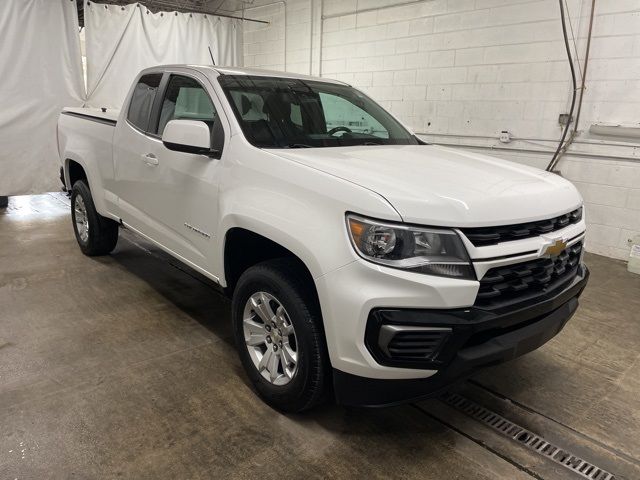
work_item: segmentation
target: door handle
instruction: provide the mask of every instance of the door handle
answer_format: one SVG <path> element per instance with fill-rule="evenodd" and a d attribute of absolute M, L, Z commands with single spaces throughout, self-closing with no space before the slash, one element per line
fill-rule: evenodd
<path fill-rule="evenodd" d="M 150 153 L 147 154 L 143 155 L 142 154 L 142 159 L 146 164 L 151 166 L 155 166 L 159 164 L 159 162 L 157 158 L 154 154 Z"/>

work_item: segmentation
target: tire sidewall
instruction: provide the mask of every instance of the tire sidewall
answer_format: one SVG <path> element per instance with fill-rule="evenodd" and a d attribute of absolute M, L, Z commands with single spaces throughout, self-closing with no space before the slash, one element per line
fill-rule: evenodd
<path fill-rule="evenodd" d="M 93 256 L 100 250 L 100 238 L 105 234 L 103 225 L 100 221 L 99 215 L 96 210 L 89 187 L 84 181 L 79 180 L 74 183 L 71 198 L 71 207 L 73 228 L 76 239 L 81 250 L 86 255 Z M 75 202 L 78 196 L 82 197 L 84 203 L 89 226 L 89 234 L 86 242 L 82 241 L 78 233 L 75 218 Z"/>
<path fill-rule="evenodd" d="M 77 181 L 73 186 L 71 196 L 71 209 L 73 229 L 77 241 L 82 250 L 85 251 L 90 246 L 91 238 L 94 233 L 96 226 L 95 222 L 90 213 L 92 203 L 88 203 L 91 201 L 90 194 L 88 196 L 88 187 L 81 181 Z M 89 234 L 86 242 L 81 239 L 78 232 L 76 222 L 76 214 L 75 210 L 76 200 L 79 195 L 84 202 L 87 217 L 89 224 Z"/>
<path fill-rule="evenodd" d="M 309 376 L 312 365 L 310 364 L 316 356 L 314 352 L 320 347 L 315 344 L 314 337 L 308 323 L 313 321 L 304 305 L 300 296 L 296 291 L 268 270 L 254 267 L 250 273 L 249 278 L 241 278 L 233 298 L 233 307 L 232 312 L 235 341 L 243 365 L 254 387 L 265 401 L 277 409 L 290 409 L 286 406 L 296 404 L 302 401 L 310 381 Z M 294 328 L 297 342 L 297 370 L 292 380 L 285 385 L 279 386 L 273 385 L 263 377 L 254 364 L 250 356 L 244 339 L 243 324 L 243 317 L 245 305 L 251 295 L 261 291 L 272 294 L 284 307 Z"/>

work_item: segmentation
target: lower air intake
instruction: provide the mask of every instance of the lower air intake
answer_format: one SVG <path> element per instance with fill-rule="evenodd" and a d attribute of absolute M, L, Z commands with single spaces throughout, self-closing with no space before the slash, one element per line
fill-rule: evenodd
<path fill-rule="evenodd" d="M 419 327 L 388 325 L 383 325 L 380 327 L 379 340 L 379 345 L 381 350 L 389 359 L 398 360 L 431 360 L 435 358 L 451 333 L 451 328 L 427 327 Z"/>

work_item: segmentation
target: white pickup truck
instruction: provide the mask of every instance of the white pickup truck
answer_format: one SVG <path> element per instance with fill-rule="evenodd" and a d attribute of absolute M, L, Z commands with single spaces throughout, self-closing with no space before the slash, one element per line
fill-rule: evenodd
<path fill-rule="evenodd" d="M 176 65 L 146 69 L 136 78 L 121 112 L 68 108 L 59 116 L 58 141 L 65 183 L 71 191 L 73 229 L 81 249 L 87 255 L 107 255 L 116 247 L 119 226 L 136 232 L 218 284 L 233 298 L 232 321 L 241 362 L 260 397 L 283 412 L 308 410 L 331 393 L 339 403 L 350 405 L 390 405 L 435 394 L 483 367 L 511 359 L 539 347 L 558 333 L 576 310 L 589 273 L 582 261 L 585 223 L 581 197 L 571 183 L 554 174 L 473 153 L 426 144 L 366 95 L 342 82 L 293 74 L 234 68 Z"/>

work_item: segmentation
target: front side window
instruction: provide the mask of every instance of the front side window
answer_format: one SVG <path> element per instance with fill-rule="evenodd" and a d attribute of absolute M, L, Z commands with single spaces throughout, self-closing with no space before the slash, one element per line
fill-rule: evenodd
<path fill-rule="evenodd" d="M 155 97 L 162 78 L 162 73 L 155 73 L 142 76 L 136 85 L 134 89 L 130 103 L 127 117 L 130 123 L 143 131 L 148 131 L 150 116 Z"/>
<path fill-rule="evenodd" d="M 417 139 L 381 107 L 361 92 L 349 86 L 310 80 L 240 75 L 225 75 L 217 78 L 232 106 L 246 138 L 255 146 L 268 148 L 330 147 L 364 145 L 415 145 L 419 143 Z"/>
<path fill-rule="evenodd" d="M 212 132 L 217 118 L 217 112 L 209 96 L 199 82 L 192 78 L 178 75 L 172 75 L 168 83 L 159 118 L 157 133 L 161 136 L 168 121 L 179 119 L 204 121 Z"/>

